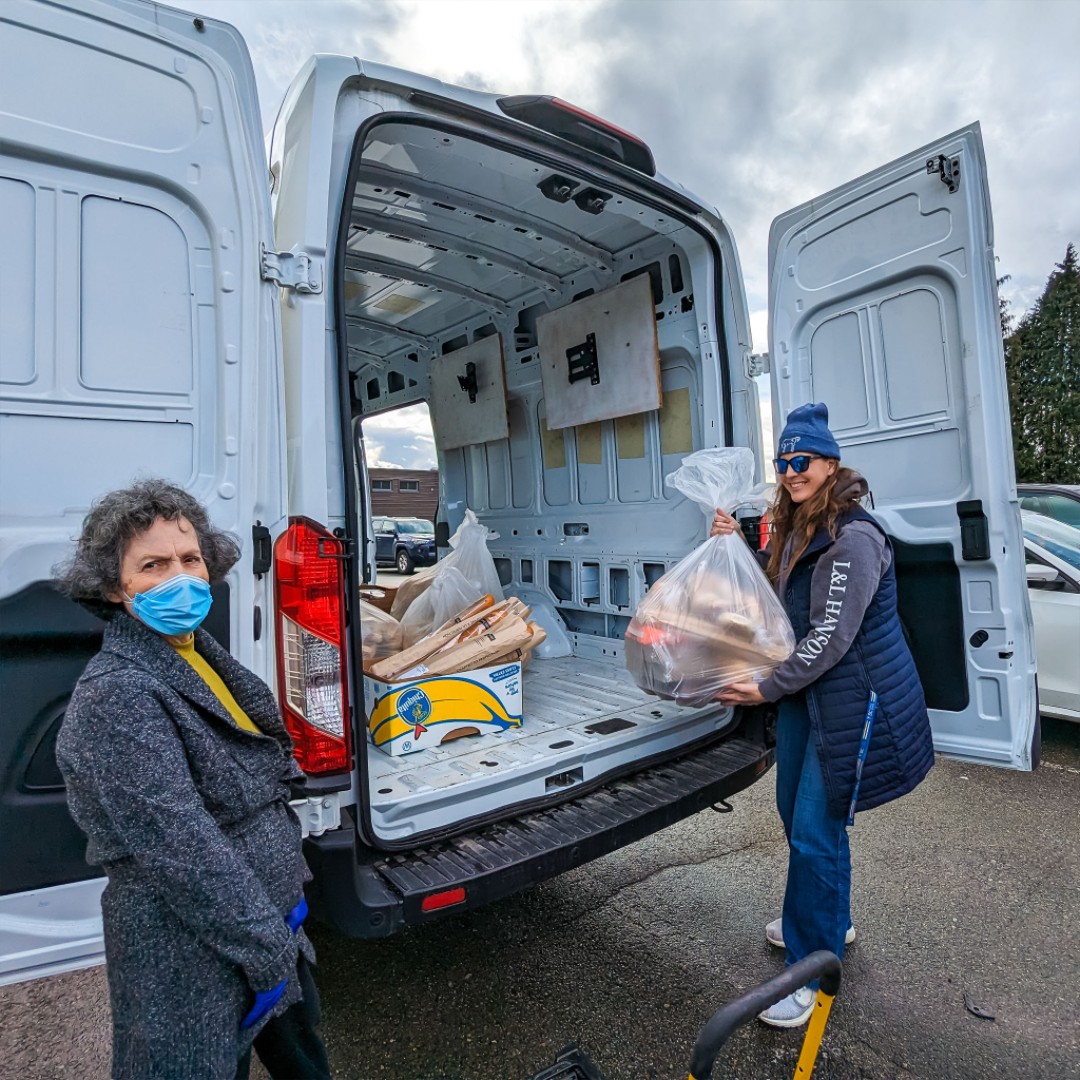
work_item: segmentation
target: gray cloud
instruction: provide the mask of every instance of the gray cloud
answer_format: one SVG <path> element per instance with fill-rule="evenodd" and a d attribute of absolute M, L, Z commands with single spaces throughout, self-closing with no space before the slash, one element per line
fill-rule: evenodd
<path fill-rule="evenodd" d="M 277 108 L 294 76 L 314 53 L 336 53 L 356 56 L 375 61 L 387 61 L 387 43 L 406 24 L 413 10 L 400 0 L 215 0 L 199 0 L 198 9 L 206 17 L 222 20 L 236 27 L 244 37 L 251 55 L 258 85 L 264 131 L 272 125 Z"/>
<path fill-rule="evenodd" d="M 595 101 L 585 105 L 638 133 L 652 145 L 665 170 L 717 206 L 734 230 L 747 276 L 752 309 L 765 306 L 766 242 L 770 220 L 782 212 L 976 119 L 983 125 L 1002 272 L 1013 274 L 1007 292 L 1021 308 L 1033 301 L 1069 239 L 1080 240 L 1080 187 L 1074 180 L 1080 161 L 1076 103 L 1080 98 L 1080 71 L 1074 45 L 1080 38 L 1080 6 L 1061 3 L 818 2 L 808 3 L 668 0 L 664 5 L 608 0 L 592 12 L 583 31 L 595 43 Z"/>
<path fill-rule="evenodd" d="M 752 312 L 765 308 L 767 228 L 776 215 L 976 119 L 983 125 L 1001 271 L 1013 277 L 1005 291 L 1019 312 L 1034 302 L 1069 240 L 1080 241 L 1080 139 L 1078 133 L 1080 4 L 1042 0 L 821 0 L 600 0 L 595 4 L 518 0 L 510 7 L 492 2 L 491 11 L 510 12 L 520 60 L 508 76 L 495 50 L 504 49 L 477 8 L 462 9 L 462 23 L 473 28 L 441 51 L 433 76 L 479 89 L 558 94 L 636 132 L 652 145 L 663 170 L 715 205 L 732 227 L 742 258 Z M 267 127 L 290 80 L 313 51 L 345 53 L 415 68 L 415 45 L 431 34 L 430 14 L 455 0 L 199 0 L 201 13 L 236 24 L 252 52 Z"/>

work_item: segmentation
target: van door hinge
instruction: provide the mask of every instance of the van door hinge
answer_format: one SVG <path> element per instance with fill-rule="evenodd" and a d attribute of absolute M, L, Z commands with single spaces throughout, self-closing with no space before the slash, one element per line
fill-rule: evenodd
<path fill-rule="evenodd" d="M 261 275 L 263 280 L 271 281 L 283 288 L 291 289 L 299 293 L 313 294 L 322 292 L 322 261 L 302 251 L 274 252 L 261 245 Z"/>
<path fill-rule="evenodd" d="M 748 377 L 752 378 L 767 374 L 771 371 L 769 352 L 764 352 L 755 354 L 749 353 L 746 354 L 746 369 Z"/>
<path fill-rule="evenodd" d="M 926 162 L 926 170 L 928 174 L 938 173 L 940 181 L 946 184 L 950 193 L 954 193 L 960 188 L 960 157 L 947 158 L 942 154 L 935 158 L 929 158 Z"/>

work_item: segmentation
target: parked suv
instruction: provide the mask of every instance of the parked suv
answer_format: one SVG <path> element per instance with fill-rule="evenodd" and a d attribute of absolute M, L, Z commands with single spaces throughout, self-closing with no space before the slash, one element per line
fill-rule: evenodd
<path fill-rule="evenodd" d="M 373 518 L 373 530 L 376 542 L 376 562 L 378 566 L 394 565 L 400 574 L 412 574 L 415 566 L 429 566 L 435 563 L 437 558 L 434 525 L 428 520 L 410 517 L 406 518 Z"/>

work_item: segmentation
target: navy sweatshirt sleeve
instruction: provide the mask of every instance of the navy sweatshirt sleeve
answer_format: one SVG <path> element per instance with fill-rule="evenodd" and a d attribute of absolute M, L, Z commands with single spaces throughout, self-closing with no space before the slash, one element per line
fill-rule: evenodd
<path fill-rule="evenodd" d="M 804 689 L 836 664 L 847 651 L 858 632 L 867 608 L 891 559 L 891 553 L 881 532 L 868 522 L 856 521 L 844 526 L 835 542 L 817 559 L 811 582 L 810 616 L 811 630 L 796 646 L 795 650 L 772 674 L 759 684 L 764 699 L 773 702 Z"/>

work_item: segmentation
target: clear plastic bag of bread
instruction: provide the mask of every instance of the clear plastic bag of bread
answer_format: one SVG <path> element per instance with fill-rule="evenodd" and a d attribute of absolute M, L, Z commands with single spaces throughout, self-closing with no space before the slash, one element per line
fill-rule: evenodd
<path fill-rule="evenodd" d="M 487 546 L 489 539 L 498 539 L 499 535 L 477 520 L 475 512 L 467 508 L 462 523 L 449 539 L 450 552 L 434 566 L 401 582 L 396 592 L 390 612 L 398 620 L 404 620 L 405 614 L 446 568 L 452 567 L 459 571 L 474 588 L 476 597 L 491 593 L 496 602 L 503 600 L 503 592 L 496 567 Z"/>
<path fill-rule="evenodd" d="M 372 604 L 360 599 L 360 619 L 362 650 L 362 663 L 365 670 L 374 662 L 397 653 L 404 647 L 402 627 L 400 623 L 390 615 Z"/>
<path fill-rule="evenodd" d="M 484 593 L 453 565 L 443 565 L 437 574 L 433 576 L 429 585 L 408 607 L 401 619 L 403 648 L 409 647 L 446 623 L 462 610 L 481 598 Z"/>
<path fill-rule="evenodd" d="M 760 681 L 794 650 L 795 640 L 790 622 L 766 575 L 741 534 L 709 538 L 653 584 L 625 632 L 626 665 L 638 686 L 653 694 L 690 706 L 701 706 L 714 699 L 723 687 L 737 682 Z M 746 447 L 696 451 L 667 480 L 668 484 L 697 503 L 711 520 L 717 506 L 733 513 L 736 507 L 767 505 L 764 488 L 753 486 L 754 457 Z"/>

